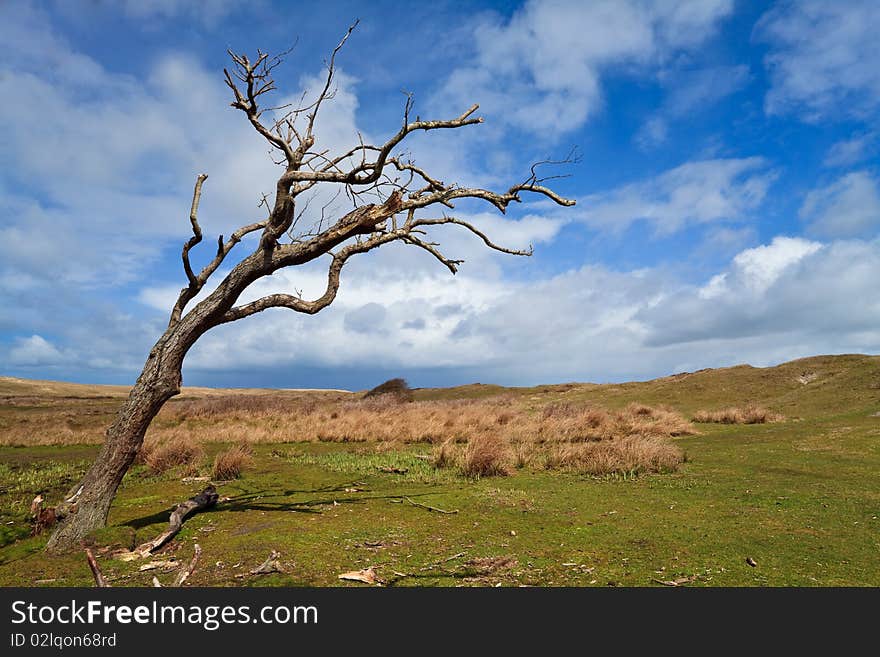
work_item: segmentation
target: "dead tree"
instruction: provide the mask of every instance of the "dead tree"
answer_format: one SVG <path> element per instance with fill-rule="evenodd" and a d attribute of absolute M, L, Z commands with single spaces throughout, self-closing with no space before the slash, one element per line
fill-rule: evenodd
<path fill-rule="evenodd" d="M 476 104 L 455 118 L 443 120 L 412 119 L 413 97 L 406 97 L 400 129 L 382 144 L 357 143 L 345 152 L 333 153 L 323 148 L 314 128 L 321 108 L 334 97 L 335 58 L 355 27 L 351 27 L 328 59 L 323 87 L 310 103 L 304 98 L 298 107 L 265 107 L 262 102 L 275 88 L 273 71 L 283 60 L 258 51 L 255 59 L 228 51 L 233 64 L 223 73 L 232 95 L 231 106 L 240 111 L 276 155 L 282 170 L 275 184 L 274 201 L 263 198 L 268 217 L 240 227 L 227 238 L 219 237 L 214 258 L 198 273 L 191 267 L 190 251 L 204 239 L 197 212 L 207 174 L 197 176 L 189 216 L 193 235 L 182 247 L 182 263 L 187 281 L 172 309 L 168 326 L 150 351 L 142 371 L 112 425 L 108 428 L 102 450 L 82 480 L 56 508 L 58 524 L 48 544 L 49 551 L 60 552 L 76 548 L 89 532 L 104 525 L 117 488 L 138 453 L 149 425 L 166 401 L 179 393 L 182 382 L 181 370 L 185 354 L 200 337 L 214 327 L 245 318 L 270 308 L 286 308 L 298 313 L 315 314 L 330 305 L 337 295 L 342 269 L 352 257 L 397 241 L 425 250 L 454 274 L 462 261 L 446 256 L 427 233 L 439 226 L 452 225 L 471 232 L 490 249 L 513 255 L 530 255 L 532 251 L 503 248 L 472 223 L 449 214 L 458 199 L 479 199 L 504 212 L 510 203 L 520 202 L 523 192 L 543 196 L 563 206 L 575 205 L 543 184 L 551 177 L 541 177 L 535 164 L 524 181 L 500 192 L 446 183 L 434 177 L 397 149 L 408 136 L 421 131 L 452 130 L 481 123 Z M 274 293 L 244 304 L 237 301 L 254 282 L 281 269 L 310 263 L 322 257 L 328 260 L 326 291 L 315 299 L 305 299 L 299 294 Z M 238 262 L 212 292 L 185 313 L 188 306 L 241 240 L 258 232 L 255 248 Z M 331 204 L 326 204 L 314 224 L 304 228 L 309 201 L 323 188 L 335 189 L 337 197 L 348 199 L 350 210 L 332 213 Z"/>

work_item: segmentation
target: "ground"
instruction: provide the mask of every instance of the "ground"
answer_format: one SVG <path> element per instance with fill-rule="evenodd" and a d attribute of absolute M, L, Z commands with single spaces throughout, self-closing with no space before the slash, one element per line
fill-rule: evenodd
<path fill-rule="evenodd" d="M 111 557 L 114 551 L 156 537 L 166 526 L 170 509 L 205 486 L 175 470 L 156 475 L 140 464 L 126 478 L 113 507 L 108 527 L 91 538 L 102 568 L 113 586 L 149 585 L 153 577 L 170 584 L 176 565 L 140 571 L 150 561 L 189 561 L 198 542 L 203 556 L 187 584 L 229 586 L 365 586 L 337 578 L 340 573 L 372 567 L 381 582 L 390 586 L 520 585 L 647 586 L 675 583 L 686 586 L 880 586 L 880 416 L 880 357 L 838 356 L 807 359 L 764 370 L 745 366 L 677 375 L 654 381 L 604 386 L 579 384 L 508 390 L 482 386 L 416 391 L 417 399 L 459 398 L 508 394 L 535 412 L 550 403 L 590 403 L 618 409 L 631 402 L 667 406 L 684 414 L 753 402 L 785 416 L 785 421 L 752 425 L 697 424 L 700 434 L 673 438 L 688 456 L 676 473 L 592 476 L 537 467 L 518 468 L 510 477 L 468 478 L 453 469 L 435 469 L 429 457 L 434 445 L 416 442 L 377 451 L 366 443 L 316 441 L 254 444 L 254 461 L 239 479 L 218 484 L 218 493 L 230 499 L 187 520 L 178 536 L 153 560 L 126 562 Z M 0 585 L 47 586 L 91 585 L 92 578 L 82 552 L 56 558 L 43 552 L 46 536 L 29 537 L 29 504 L 37 492 L 55 500 L 74 483 L 98 449 L 94 444 L 38 445 L 22 436 L 51 420 L 73 432 L 95 430 L 109 420 L 125 389 L 69 388 L 0 378 Z M 283 573 L 251 575 L 273 550 L 279 551 Z M 225 445 L 209 442 L 205 463 Z M 192 396 L 215 394 L 208 391 L 187 391 Z"/>

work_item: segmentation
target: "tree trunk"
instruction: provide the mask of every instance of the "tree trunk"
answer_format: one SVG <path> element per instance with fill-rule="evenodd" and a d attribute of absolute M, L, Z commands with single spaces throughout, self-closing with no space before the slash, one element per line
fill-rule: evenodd
<path fill-rule="evenodd" d="M 57 508 L 59 522 L 47 545 L 47 550 L 54 553 L 66 552 L 79 547 L 83 539 L 92 531 L 105 526 L 110 508 L 118 487 L 141 447 L 148 427 L 165 402 L 180 391 L 183 356 L 192 342 L 181 340 L 178 330 L 169 329 L 153 348 L 142 372 L 113 424 L 107 429 L 105 442 L 98 456 L 79 484 L 71 490 L 67 497 Z"/>
<path fill-rule="evenodd" d="M 166 401 L 179 393 L 182 382 L 181 371 L 185 355 L 199 337 L 222 321 L 222 317 L 248 285 L 261 276 L 271 273 L 284 263 L 275 264 L 261 250 L 241 261 L 215 290 L 181 319 L 172 318 L 172 323 L 152 349 L 141 373 L 115 420 L 106 433 L 106 440 L 98 456 L 81 481 L 56 508 L 59 521 L 47 545 L 47 551 L 58 554 L 79 548 L 82 541 L 90 532 L 105 526 L 109 511 L 119 485 L 140 450 L 148 427 Z M 321 254 L 304 256 L 304 262 Z"/>

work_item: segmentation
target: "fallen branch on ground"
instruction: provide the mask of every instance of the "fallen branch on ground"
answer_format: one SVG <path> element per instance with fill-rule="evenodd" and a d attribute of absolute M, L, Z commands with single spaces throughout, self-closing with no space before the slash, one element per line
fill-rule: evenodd
<path fill-rule="evenodd" d="M 678 587 L 685 584 L 695 581 L 699 575 L 694 575 L 689 577 L 680 577 L 673 580 L 661 580 L 656 578 L 652 578 L 653 582 L 666 586 L 673 587 Z"/>
<path fill-rule="evenodd" d="M 185 518 L 193 513 L 212 507 L 217 503 L 219 497 L 213 485 L 209 485 L 202 492 L 177 506 L 170 516 L 168 529 L 153 540 L 145 543 L 136 548 L 133 552 L 143 558 L 148 556 L 163 545 L 180 531 Z"/>
<path fill-rule="evenodd" d="M 174 586 L 178 587 L 183 585 L 183 584 L 192 573 L 197 563 L 201 553 L 201 549 L 199 544 L 194 544 L 194 555 L 188 566 L 185 567 L 180 570 L 174 582 Z"/>
<path fill-rule="evenodd" d="M 383 582 L 376 574 L 373 567 L 371 567 L 358 571 L 354 571 L 348 572 L 338 575 L 339 580 L 355 581 L 373 585 L 383 586 Z"/>
<path fill-rule="evenodd" d="M 467 555 L 467 551 L 462 551 L 440 561 L 425 565 L 419 569 L 420 572 L 431 571 L 439 571 L 440 576 L 455 576 L 456 572 L 461 566 L 456 566 L 451 570 L 445 568 L 444 564 L 463 557 Z M 409 577 L 416 577 L 425 576 L 412 573 L 393 571 L 393 575 L 398 579 Z M 388 583 L 393 584 L 393 581 Z"/>
<path fill-rule="evenodd" d="M 420 570 L 422 571 L 431 570 L 441 566 L 442 564 L 447 563 L 456 559 L 466 556 L 468 552 L 462 551 L 443 560 L 439 562 L 432 563 L 422 567 Z"/>
<path fill-rule="evenodd" d="M 176 577 L 172 586 L 179 587 L 183 585 L 183 584 L 192 573 L 196 565 L 201 554 L 201 549 L 199 544 L 194 544 L 194 555 L 188 566 L 185 566 L 181 568 Z M 153 588 L 161 588 L 163 586 L 156 576 L 153 576 L 152 581 Z M 172 562 L 163 562 L 167 564 Z M 140 570 L 144 570 L 143 566 Z"/>
<path fill-rule="evenodd" d="M 278 551 L 272 550 L 269 556 L 261 565 L 256 568 L 251 570 L 250 574 L 254 575 L 261 574 L 268 574 L 278 572 L 283 574 L 284 571 L 278 560 L 281 555 Z"/>
<path fill-rule="evenodd" d="M 433 512 L 437 512 L 443 514 L 456 514 L 460 511 L 458 509 L 452 510 L 446 510 L 435 507 L 417 502 L 408 497 L 404 496 L 399 501 L 392 500 L 392 502 L 399 503 L 406 502 L 414 506 L 426 509 Z"/>
<path fill-rule="evenodd" d="M 100 569 L 92 552 L 89 548 L 85 548 L 88 563 L 97 586 L 100 587 L 110 587 Z"/>

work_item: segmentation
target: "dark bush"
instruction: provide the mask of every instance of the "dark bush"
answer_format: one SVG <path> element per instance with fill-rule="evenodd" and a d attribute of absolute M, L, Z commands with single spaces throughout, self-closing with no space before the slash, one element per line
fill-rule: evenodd
<path fill-rule="evenodd" d="M 393 378 L 375 387 L 366 393 L 364 398 L 373 398 L 387 395 L 396 401 L 403 402 L 408 402 L 413 401 L 413 393 L 405 379 L 401 378 Z"/>

